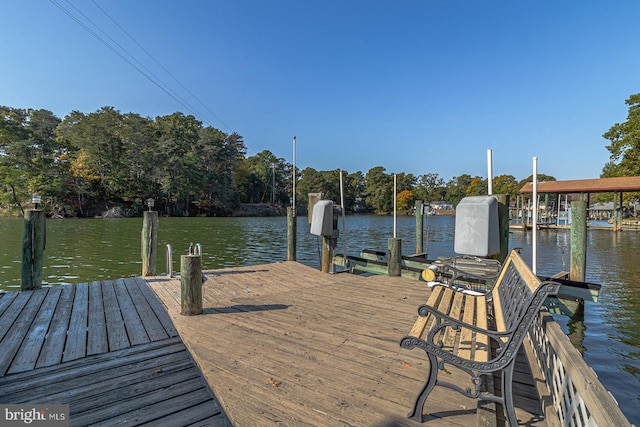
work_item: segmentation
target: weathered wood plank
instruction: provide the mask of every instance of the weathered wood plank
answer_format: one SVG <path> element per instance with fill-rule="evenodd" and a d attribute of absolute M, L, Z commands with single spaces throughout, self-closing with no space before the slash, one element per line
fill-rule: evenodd
<path fill-rule="evenodd" d="M 54 365 L 60 363 L 62 359 L 66 338 L 76 287 L 71 285 L 64 285 L 59 287 L 61 288 L 61 293 L 47 334 L 38 360 L 36 364 L 36 368 L 44 367 Z"/>
<path fill-rule="evenodd" d="M 1 320 L 2 316 L 7 308 L 11 305 L 13 301 L 19 294 L 18 292 L 11 292 L 7 293 L 0 293 L 0 318 Z M 2 323 L 0 323 L 1 327 Z"/>
<path fill-rule="evenodd" d="M 13 392 L 11 390 L 26 388 L 36 388 L 41 380 L 45 378 L 52 382 L 57 382 L 74 373 L 80 376 L 93 374 L 103 369 L 107 369 L 131 362 L 135 363 L 167 353 L 184 351 L 184 347 L 179 338 L 174 337 L 164 341 L 152 342 L 148 344 L 123 349 L 115 352 L 105 353 L 71 361 L 63 364 L 54 365 L 12 375 L 0 379 L 0 394 Z"/>
<path fill-rule="evenodd" d="M 63 362 L 85 357 L 86 353 L 88 315 L 88 283 L 75 285 L 76 289 L 74 299 L 64 351 L 63 356 Z"/>
<path fill-rule="evenodd" d="M 135 396 L 133 398 L 119 400 L 113 404 L 106 406 L 96 407 L 92 410 L 80 413 L 75 413 L 70 409 L 71 424 L 80 426 L 89 425 L 95 426 L 106 425 L 112 426 L 124 424 L 133 425 L 143 422 L 156 420 L 175 411 L 177 407 L 186 402 L 190 405 L 197 404 L 212 400 L 211 396 L 200 380 L 199 379 L 174 384 L 161 390 Z"/>
<path fill-rule="evenodd" d="M 11 328 L 14 323 L 33 294 L 33 291 L 22 291 L 20 292 L 15 292 L 14 297 L 7 297 L 8 306 L 0 316 L 0 343 Z"/>
<path fill-rule="evenodd" d="M 135 281 L 138 285 L 139 289 L 144 296 L 147 302 L 154 312 L 168 335 L 172 337 L 177 336 L 178 334 L 169 316 L 163 303 L 151 289 L 146 281 L 140 278 L 136 278 Z M 159 290 L 162 286 L 158 286 Z M 176 299 L 176 306 L 178 302 Z"/>
<path fill-rule="evenodd" d="M 141 284 L 139 280 L 127 280 L 127 288 L 132 299 L 135 303 L 135 307 L 139 315 L 148 336 L 151 341 L 155 341 L 165 339 L 169 337 L 169 335 L 158 318 L 158 316 L 146 299 L 140 288 Z M 170 323 L 170 320 L 164 311 L 161 313 Z"/>
<path fill-rule="evenodd" d="M 127 333 L 125 325 L 114 287 L 114 281 L 104 281 L 102 287 L 104 308 L 105 312 L 105 317 L 107 325 L 107 334 L 110 351 L 118 350 L 130 346 L 130 342 Z"/>
<path fill-rule="evenodd" d="M 97 396 L 135 383 L 134 379 L 140 382 L 146 382 L 166 371 L 170 373 L 177 372 L 193 366 L 182 346 L 181 351 L 165 354 L 162 350 L 145 354 L 139 353 L 125 357 L 114 365 L 108 360 L 95 360 L 91 365 L 80 368 L 76 371 L 59 365 L 55 371 L 44 374 L 40 377 L 31 377 L 24 381 L 38 387 L 30 389 L 17 382 L 6 384 L 0 395 L 3 401 L 7 401 L 19 403 L 35 399 L 39 402 L 46 403 L 54 403 L 58 401 L 66 401 L 70 398 L 74 398 L 74 405 L 80 405 L 85 398 L 90 407 Z M 55 377 L 55 382 L 45 381 Z"/>
<path fill-rule="evenodd" d="M 48 289 L 46 296 L 21 346 L 16 355 L 13 363 L 7 372 L 9 374 L 21 372 L 33 369 L 36 364 L 48 330 L 62 290 L 62 287 L 53 287 Z"/>
<path fill-rule="evenodd" d="M 161 419 L 161 422 L 165 425 L 197 426 L 220 427 L 231 427 L 231 425 L 224 414 L 220 411 L 217 412 L 213 410 L 212 405 L 208 402 L 204 402 L 166 416 Z M 155 420 L 148 424 L 158 424 Z"/>
<path fill-rule="evenodd" d="M 127 290 L 124 280 L 118 280 L 114 282 L 114 288 L 118 301 L 130 345 L 137 345 L 147 343 L 150 341 L 143 324 L 132 300 Z"/>
<path fill-rule="evenodd" d="M 25 301 L 19 297 L 13 303 L 26 302 L 22 309 L 0 342 L 0 348 L 2 348 L 2 352 L 0 352 L 0 376 L 4 376 L 10 367 L 11 362 L 18 351 L 23 340 L 29 330 L 34 318 L 40 307 L 47 293 L 47 288 L 30 291 L 24 291 L 24 293 L 29 300 Z"/>
<path fill-rule="evenodd" d="M 87 339 L 87 356 L 103 353 L 108 351 L 108 343 L 102 291 L 102 282 L 90 282 L 89 287 L 88 328 Z"/>

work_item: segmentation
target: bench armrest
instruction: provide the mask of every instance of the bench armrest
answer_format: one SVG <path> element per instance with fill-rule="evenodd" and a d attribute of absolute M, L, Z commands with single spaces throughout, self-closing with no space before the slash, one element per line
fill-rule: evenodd
<path fill-rule="evenodd" d="M 453 284 L 457 280 L 462 280 L 466 279 L 469 281 L 475 281 L 479 282 L 483 281 L 486 283 L 490 282 L 490 285 L 486 288 L 481 291 L 489 295 L 493 289 L 499 276 L 500 272 L 490 275 L 486 275 L 474 274 L 469 272 L 447 264 L 442 265 L 442 273 L 449 273 L 451 276 L 450 283 Z M 450 286 L 454 290 L 458 291 L 458 288 Z"/>

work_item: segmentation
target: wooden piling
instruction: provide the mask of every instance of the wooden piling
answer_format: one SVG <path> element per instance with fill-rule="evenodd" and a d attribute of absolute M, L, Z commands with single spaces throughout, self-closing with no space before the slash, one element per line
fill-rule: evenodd
<path fill-rule="evenodd" d="M 422 200 L 415 200 L 415 209 L 416 231 L 416 254 L 422 254 L 424 251 L 424 224 L 423 209 L 424 205 Z"/>
<path fill-rule="evenodd" d="M 287 240 L 288 244 L 287 261 L 296 261 L 296 241 L 297 227 L 296 220 L 295 211 L 293 207 L 287 207 Z"/>
<path fill-rule="evenodd" d="M 570 280 L 579 281 L 584 282 L 586 277 L 586 255 L 587 233 L 587 204 L 585 200 L 571 201 L 572 220 L 571 223 L 571 231 L 570 276 Z"/>
<path fill-rule="evenodd" d="M 330 273 L 333 271 L 331 270 L 333 259 L 333 252 L 337 246 L 338 226 L 338 216 L 334 210 L 332 220 L 332 224 L 333 236 L 322 236 L 322 250 L 321 267 L 321 271 L 326 273 Z"/>
<path fill-rule="evenodd" d="M 142 241 L 141 251 L 142 263 L 142 276 L 144 277 L 157 275 L 156 274 L 157 242 L 157 236 L 159 223 L 158 216 L 158 212 L 154 211 L 145 211 L 143 216 Z"/>
<path fill-rule="evenodd" d="M 202 267 L 200 255 L 181 255 L 181 262 L 180 278 L 181 288 L 181 310 L 180 314 L 189 316 L 203 313 L 202 280 Z"/>
<path fill-rule="evenodd" d="M 321 271 L 325 273 L 330 273 L 332 260 L 332 238 L 329 236 L 322 236 L 322 250 L 321 267 Z"/>
<path fill-rule="evenodd" d="M 42 284 L 43 254 L 46 243 L 46 227 L 44 210 L 26 210 L 24 216 L 22 247 L 21 282 L 21 290 L 29 290 L 41 288 Z"/>
<path fill-rule="evenodd" d="M 402 260 L 401 239 L 399 238 L 390 238 L 388 241 L 388 276 L 398 277 L 401 276 L 401 264 Z"/>

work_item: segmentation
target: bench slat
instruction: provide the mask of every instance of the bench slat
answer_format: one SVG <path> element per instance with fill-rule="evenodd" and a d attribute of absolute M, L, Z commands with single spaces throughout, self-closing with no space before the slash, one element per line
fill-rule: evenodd
<path fill-rule="evenodd" d="M 431 316 L 423 317 L 419 315 L 411 330 L 408 335 L 420 338 L 424 336 L 425 330 L 428 330 L 427 325 L 432 320 Z M 437 304 L 445 288 L 441 286 L 433 286 L 430 296 L 426 304 L 433 307 Z"/>
<path fill-rule="evenodd" d="M 465 359 L 471 359 L 471 350 L 473 343 L 472 339 L 473 335 L 471 330 L 466 328 L 462 328 L 459 341 L 458 354 Z M 474 324 L 474 320 L 476 315 L 476 298 L 469 295 L 467 295 L 465 299 L 463 322 L 470 324 Z"/>
<path fill-rule="evenodd" d="M 475 337 L 475 345 L 473 348 L 473 360 L 484 362 L 489 361 L 489 338 L 487 335 L 479 333 L 474 333 Z M 475 298 L 476 308 L 476 316 L 475 325 L 483 329 L 488 329 L 487 324 L 487 309 L 486 311 L 487 304 L 486 297 L 483 295 Z"/>
<path fill-rule="evenodd" d="M 461 320 L 462 314 L 462 309 L 465 295 L 460 292 L 455 292 L 453 302 L 451 305 L 451 310 L 449 314 L 453 319 Z M 445 329 L 443 340 L 443 349 L 455 352 L 456 343 L 456 339 L 459 333 L 459 330 L 455 330 L 450 327 Z"/>

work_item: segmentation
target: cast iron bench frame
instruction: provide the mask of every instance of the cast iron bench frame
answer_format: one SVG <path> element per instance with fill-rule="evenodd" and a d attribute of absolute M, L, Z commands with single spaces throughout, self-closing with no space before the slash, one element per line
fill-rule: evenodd
<path fill-rule="evenodd" d="M 418 310 L 419 316 L 408 335 L 401 339 L 400 346 L 407 349 L 421 348 L 426 352 L 430 363 L 429 373 L 408 417 L 421 422 L 426 399 L 435 386 L 443 386 L 454 390 L 468 397 L 503 404 L 509 426 L 516 426 L 517 420 L 513 404 L 512 387 L 515 357 L 542 305 L 547 297 L 558 293 L 561 284 L 551 281 L 540 282 L 515 250 L 506 260 L 496 281 L 486 293 L 462 292 L 443 286 L 435 286 L 426 304 L 421 305 Z M 457 385 L 438 379 L 438 371 L 444 371 L 447 364 L 458 368 L 469 375 L 472 387 L 464 389 Z M 483 388 L 483 376 L 501 370 L 501 397 Z M 489 328 L 488 320 L 493 324 Z"/>

